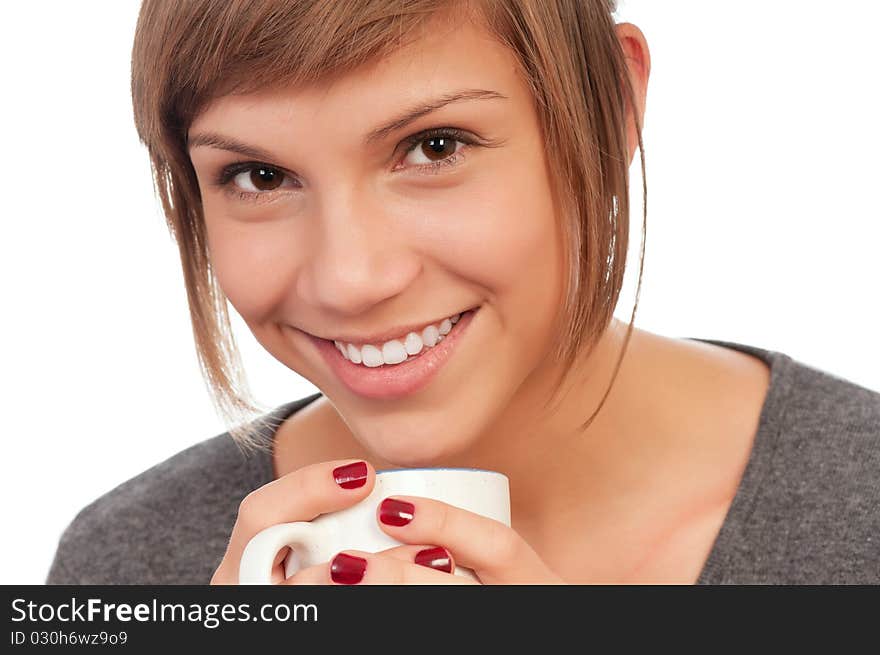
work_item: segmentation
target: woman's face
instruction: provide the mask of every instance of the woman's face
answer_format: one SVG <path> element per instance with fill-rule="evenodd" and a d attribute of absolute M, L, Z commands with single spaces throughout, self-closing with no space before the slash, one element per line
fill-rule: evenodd
<path fill-rule="evenodd" d="M 401 466 L 430 465 L 467 451 L 501 424 L 507 407 L 534 390 L 549 363 L 564 274 L 541 133 L 529 89 L 518 75 L 515 57 L 473 25 L 438 22 L 424 30 L 424 36 L 387 59 L 325 85 L 220 98 L 195 120 L 189 132 L 191 157 L 199 179 L 213 267 L 222 289 L 259 341 L 274 357 L 316 385 L 330 400 L 356 438 L 380 458 Z M 374 365 L 376 352 L 400 356 L 400 348 L 383 345 L 395 335 L 407 354 L 420 345 L 409 333 L 419 336 L 422 350 L 410 361 L 373 367 L 343 359 L 332 340 L 378 346 L 355 351 Z M 453 102 L 366 140 L 368 134 L 410 109 L 453 94 L 481 89 L 483 96 Z M 432 348 L 422 328 L 472 308 L 478 311 L 459 320 L 447 337 Z M 223 148 L 215 136 L 263 151 L 246 156 Z M 431 128 L 455 128 L 460 134 L 438 138 L 419 134 Z M 253 166 L 233 171 L 224 187 L 217 184 L 222 172 L 239 161 Z"/>

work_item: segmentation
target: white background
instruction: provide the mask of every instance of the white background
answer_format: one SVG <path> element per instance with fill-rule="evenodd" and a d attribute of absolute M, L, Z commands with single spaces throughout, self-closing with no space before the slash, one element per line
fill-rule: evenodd
<path fill-rule="evenodd" d="M 2 229 L 2 394 L 6 419 L 0 479 L 4 508 L 0 583 L 42 583 L 61 532 L 79 509 L 121 482 L 190 445 L 226 430 L 214 411 L 197 366 L 177 253 L 153 195 L 146 151 L 136 140 L 129 94 L 130 52 L 139 3 L 115 1 L 4 3 L 0 23 L 0 58 L 3 82 Z M 636 324 L 667 336 L 725 339 L 770 348 L 873 389 L 880 389 L 880 311 L 878 305 L 880 218 L 877 203 L 878 107 L 875 26 L 880 15 L 875 1 L 851 2 L 839 7 L 823 2 L 629 0 L 620 16 L 641 26 L 648 39 L 653 59 L 645 130 L 649 207 L 645 274 Z M 237 335 L 256 396 L 268 408 L 314 392 L 313 386 L 265 354 L 236 316 Z M 628 321 L 634 297 L 641 216 L 635 209 L 628 281 L 616 315 Z"/>

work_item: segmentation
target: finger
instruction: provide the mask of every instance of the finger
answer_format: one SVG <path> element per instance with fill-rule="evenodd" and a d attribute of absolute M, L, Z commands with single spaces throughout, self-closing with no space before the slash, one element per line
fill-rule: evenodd
<path fill-rule="evenodd" d="M 377 511 L 377 520 L 382 530 L 397 540 L 408 544 L 417 543 L 441 544 L 453 554 L 459 566 L 469 567 L 475 571 L 481 582 L 489 584 L 546 584 L 551 581 L 562 581 L 545 564 L 527 542 L 510 527 L 496 520 L 429 498 L 409 496 L 393 496 L 382 501 Z"/>
<path fill-rule="evenodd" d="M 455 562 L 451 553 L 441 546 L 421 545 L 404 545 L 380 551 L 378 554 L 423 566 L 446 573 L 453 573 L 455 569 Z"/>
<path fill-rule="evenodd" d="M 375 471 L 369 463 L 358 459 L 325 461 L 303 467 L 272 481 L 248 494 L 240 503 L 238 513 L 225 554 L 212 580 L 211 584 L 237 584 L 239 563 L 245 547 L 250 539 L 261 530 L 276 524 L 299 521 L 310 521 L 320 514 L 341 510 L 360 501 L 371 492 L 375 479 Z M 276 553 L 276 562 L 283 556 Z"/>
<path fill-rule="evenodd" d="M 284 580 L 284 571 L 281 565 L 284 560 L 291 551 L 291 547 L 284 547 L 275 556 L 272 566 L 272 584 L 277 584 Z"/>
<path fill-rule="evenodd" d="M 455 565 L 452 555 L 445 548 L 425 545 L 404 545 L 380 551 L 376 554 L 393 558 L 402 561 L 428 567 L 444 573 L 452 573 L 455 569 Z M 285 585 L 294 584 L 332 584 L 329 580 L 328 563 L 324 563 L 305 568 L 280 583 Z"/>
<path fill-rule="evenodd" d="M 381 585 L 473 585 L 480 584 L 472 580 L 416 564 L 410 559 L 401 557 L 399 552 L 393 555 L 384 553 L 370 553 L 354 550 L 346 550 L 339 553 L 329 562 L 305 568 L 282 583 L 286 585 L 348 585 L 352 584 Z"/>
<path fill-rule="evenodd" d="M 328 567 L 328 563 L 322 563 L 300 569 L 292 576 L 281 581 L 279 585 L 329 585 L 333 583 L 329 580 Z"/>

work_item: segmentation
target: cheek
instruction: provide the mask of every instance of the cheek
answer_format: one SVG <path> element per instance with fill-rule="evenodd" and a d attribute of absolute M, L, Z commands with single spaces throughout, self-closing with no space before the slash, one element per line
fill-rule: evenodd
<path fill-rule="evenodd" d="M 290 225 L 285 226 L 285 221 L 245 222 L 224 217 L 220 212 L 212 214 L 206 204 L 206 224 L 211 265 L 221 288 L 237 312 L 249 323 L 258 322 L 280 303 L 289 291 L 294 262 L 298 260 L 297 243 L 292 234 L 286 235 Z"/>
<path fill-rule="evenodd" d="M 554 210 L 547 178 L 535 172 L 541 170 L 541 159 L 530 158 L 505 167 L 495 167 L 483 176 L 473 180 L 455 196 L 445 198 L 444 215 L 448 217 L 444 230 L 446 237 L 442 242 L 434 239 L 435 247 L 442 248 L 446 255 L 441 261 L 454 261 L 455 270 L 490 293 L 498 295 L 499 300 L 538 293 L 553 300 L 553 293 L 560 281 L 559 251 Z M 438 251 L 436 257 L 444 257 Z"/>

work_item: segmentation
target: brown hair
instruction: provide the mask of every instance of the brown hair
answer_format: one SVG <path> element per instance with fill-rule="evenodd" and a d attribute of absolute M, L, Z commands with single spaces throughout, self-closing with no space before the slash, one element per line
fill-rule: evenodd
<path fill-rule="evenodd" d="M 244 94 L 286 85 L 306 85 L 341 75 L 392 53 L 440 11 L 480 22 L 488 32 L 514 53 L 535 100 L 551 172 L 551 183 L 565 245 L 565 263 L 569 271 L 564 299 L 556 320 L 559 331 L 555 355 L 569 369 L 582 352 L 590 353 L 610 323 L 623 284 L 629 233 L 628 156 L 626 137 L 626 101 L 633 108 L 641 158 L 643 195 L 646 201 L 645 163 L 639 117 L 622 50 L 614 29 L 615 0 L 361 0 L 357 2 L 249 0 L 143 0 L 133 42 L 131 86 L 135 125 L 151 159 L 155 185 L 169 229 L 179 248 L 196 347 L 202 372 L 214 400 L 240 447 L 263 447 L 257 436 L 265 433 L 265 416 L 243 426 L 237 421 L 266 411 L 252 402 L 229 321 L 226 299 L 216 280 L 209 261 L 199 185 L 187 150 L 187 132 L 195 117 L 214 99 L 233 93 Z M 638 283 L 632 315 L 611 383 L 616 377 L 631 334 L 641 286 L 647 213 L 645 204 Z M 610 384 L 598 407 L 582 427 L 589 426 L 610 393 Z"/>

